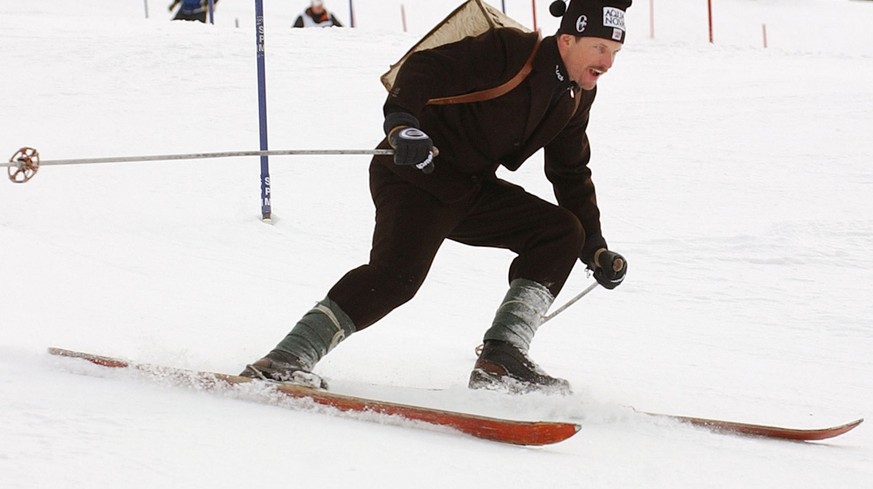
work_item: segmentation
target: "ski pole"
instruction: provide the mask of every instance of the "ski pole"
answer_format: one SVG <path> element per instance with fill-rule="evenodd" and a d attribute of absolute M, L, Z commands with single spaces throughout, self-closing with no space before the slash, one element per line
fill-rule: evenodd
<path fill-rule="evenodd" d="M 598 286 L 598 282 L 594 282 L 566 303 L 551 313 L 543 317 L 542 324 L 552 319 L 565 310 L 571 306 L 590 292 Z"/>
<path fill-rule="evenodd" d="M 10 159 L 8 163 L 0 163 L 0 167 L 7 167 L 10 180 L 15 183 L 24 183 L 31 179 L 41 166 L 137 162 L 183 160 L 255 156 L 325 155 L 393 155 L 394 151 L 390 149 L 306 149 L 284 150 L 244 151 L 216 152 L 138 156 L 129 156 L 54 160 L 40 161 L 39 153 L 35 148 L 23 147 L 16 152 Z"/>
<path fill-rule="evenodd" d="M 597 287 L 599 283 L 595 281 L 585 289 L 562 306 L 560 307 L 550 314 L 545 315 L 541 324 L 550 320 L 572 305 Z M 613 267 L 616 272 L 620 271 L 624 266 L 624 260 L 619 259 L 614 261 Z"/>

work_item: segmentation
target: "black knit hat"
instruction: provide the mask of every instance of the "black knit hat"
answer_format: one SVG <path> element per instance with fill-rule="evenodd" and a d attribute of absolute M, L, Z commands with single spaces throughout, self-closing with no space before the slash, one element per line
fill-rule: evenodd
<path fill-rule="evenodd" d="M 549 10 L 553 16 L 562 18 L 558 33 L 586 37 L 598 37 L 624 43 L 626 31 L 625 24 L 625 10 L 632 5 L 632 0 L 571 0 L 568 7 L 563 0 L 555 0 L 550 6 Z"/>

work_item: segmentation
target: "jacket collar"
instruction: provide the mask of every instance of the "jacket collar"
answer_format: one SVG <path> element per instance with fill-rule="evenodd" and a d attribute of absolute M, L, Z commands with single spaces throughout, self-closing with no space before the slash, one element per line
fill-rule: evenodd
<path fill-rule="evenodd" d="M 571 88 L 578 93 L 579 89 L 577 84 L 571 81 L 566 67 L 561 57 L 557 47 L 557 40 L 556 36 L 549 36 L 543 39 L 539 52 L 534 62 L 534 68 L 538 71 L 551 73 L 557 86 L 555 91 L 562 92 Z"/>

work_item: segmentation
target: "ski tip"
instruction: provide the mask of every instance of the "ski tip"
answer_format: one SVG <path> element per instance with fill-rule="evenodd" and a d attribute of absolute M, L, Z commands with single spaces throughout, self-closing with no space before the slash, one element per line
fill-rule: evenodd
<path fill-rule="evenodd" d="M 855 420 L 841 425 L 830 428 L 830 430 L 837 431 L 844 433 L 853 429 L 860 425 L 864 420 L 864 418 L 859 418 Z"/>
<path fill-rule="evenodd" d="M 116 368 L 124 368 L 132 366 L 129 362 L 121 359 L 103 356 L 55 347 L 49 347 L 46 352 L 51 355 L 69 358 L 75 358 L 84 360 L 100 366 Z"/>
<path fill-rule="evenodd" d="M 835 437 L 846 433 L 854 429 L 864 421 L 864 418 L 860 418 L 845 424 L 829 428 L 818 430 L 809 430 L 810 436 L 805 440 L 810 441 L 817 441 Z"/>

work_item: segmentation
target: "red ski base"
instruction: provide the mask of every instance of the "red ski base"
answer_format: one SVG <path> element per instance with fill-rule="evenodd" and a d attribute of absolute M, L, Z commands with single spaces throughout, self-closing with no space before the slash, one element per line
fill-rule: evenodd
<path fill-rule="evenodd" d="M 206 391 L 219 391 L 254 382 L 262 385 L 276 393 L 295 399 L 303 399 L 347 413 L 376 413 L 453 429 L 478 438 L 509 444 L 536 446 L 552 444 L 566 440 L 576 434 L 582 427 L 572 423 L 533 421 L 519 421 L 486 417 L 482 416 L 344 395 L 299 385 L 265 382 L 235 375 L 195 371 L 130 362 L 125 360 L 56 348 L 48 348 L 51 355 L 83 359 L 100 366 L 112 368 L 130 368 L 158 376 L 163 379 L 170 379 L 177 384 L 195 386 Z"/>

